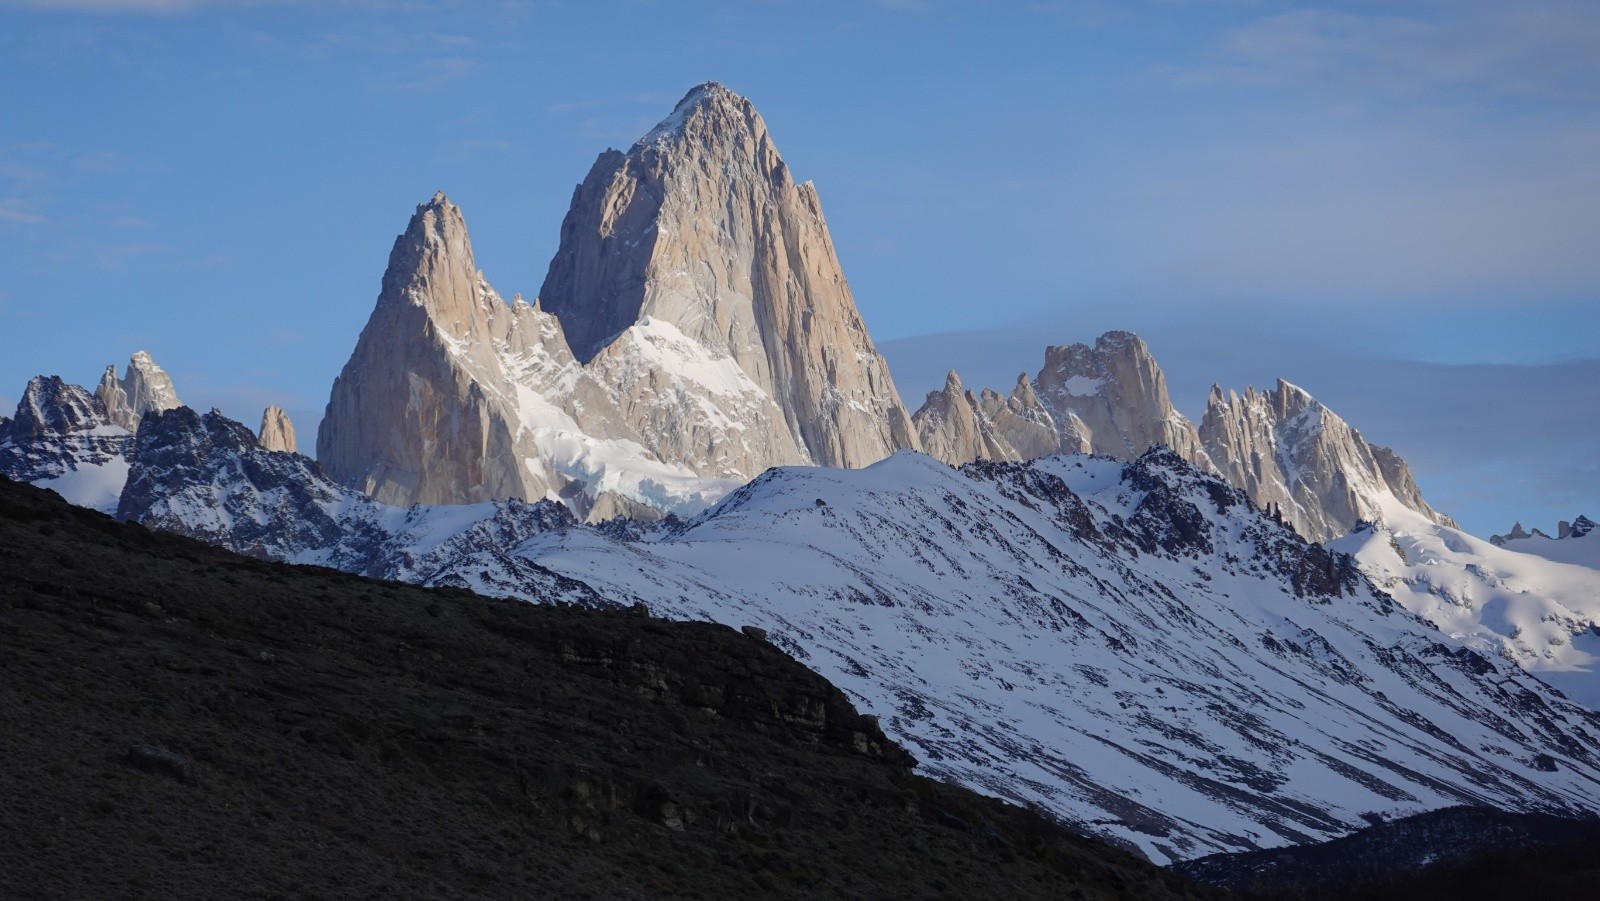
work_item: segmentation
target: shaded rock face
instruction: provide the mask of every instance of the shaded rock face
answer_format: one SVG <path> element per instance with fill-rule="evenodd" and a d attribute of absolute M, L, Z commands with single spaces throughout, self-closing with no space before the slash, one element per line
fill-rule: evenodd
<path fill-rule="evenodd" d="M 258 438 L 263 448 L 272 451 L 297 452 L 297 445 L 295 431 L 291 420 L 285 411 L 274 405 L 269 405 L 263 412 L 262 421 L 257 433 Z"/>
<path fill-rule="evenodd" d="M 441 194 L 420 207 L 393 250 L 377 306 L 332 392 L 316 453 L 333 477 L 386 503 L 468 503 L 495 498 L 560 498 L 581 516 L 693 514 L 770 466 L 796 464 L 864 465 L 917 442 L 886 367 L 870 341 L 838 265 L 813 189 L 793 183 L 753 106 L 718 85 L 692 91 L 665 122 L 625 153 L 607 152 L 577 191 L 540 302 L 506 304 L 477 268 L 461 211 Z"/>
<path fill-rule="evenodd" d="M 73 503 L 105 511 L 113 510 L 127 474 L 128 459 L 133 449 L 133 434 L 114 422 L 99 399 L 81 387 L 67 383 L 58 376 L 41 376 L 30 379 L 13 417 L 0 426 L 0 475 L 54 489 Z"/>
<path fill-rule="evenodd" d="M 113 423 L 131 432 L 136 431 L 143 416 L 148 412 L 174 409 L 181 404 L 170 377 L 153 359 L 147 351 L 140 350 L 133 354 L 122 378 L 117 379 L 114 366 L 107 366 L 95 393 Z"/>
<path fill-rule="evenodd" d="M 268 453 L 246 427 L 213 411 L 203 416 L 187 406 L 148 415 L 137 436 L 132 469 L 117 508 L 117 518 L 201 539 L 253 556 L 271 556 L 274 550 L 310 542 L 333 542 L 341 529 L 327 509 L 341 500 L 342 489 L 325 479 L 314 463 L 296 455 Z M 207 511 L 196 518 L 193 511 Z"/>
<path fill-rule="evenodd" d="M 691 91 L 668 118 L 626 152 L 603 153 L 577 190 L 562 226 L 560 247 L 539 293 L 542 304 L 560 319 L 578 358 L 587 362 L 605 354 L 619 334 L 645 319 L 665 321 L 717 358 L 728 358 L 781 412 L 769 465 L 808 462 L 855 468 L 916 444 L 911 425 L 885 364 L 868 335 L 838 261 L 813 185 L 795 183 L 752 103 L 717 84 L 705 84 Z"/>
<path fill-rule="evenodd" d="M 138 436 L 139 448 L 117 511 L 117 518 L 202 540 L 253 557 L 332 566 L 369 576 L 441 586 L 468 587 L 494 592 L 501 583 L 532 586 L 535 599 L 594 605 L 602 601 L 579 582 L 556 575 L 530 561 L 511 559 L 506 551 L 538 534 L 575 524 L 565 506 L 549 501 L 530 503 L 514 500 L 480 504 L 473 508 L 389 508 L 330 479 L 318 463 L 296 453 L 273 451 L 263 446 L 247 428 L 215 411 L 202 416 L 185 407 L 149 416 Z"/>
<path fill-rule="evenodd" d="M 1388 449 L 1370 444 L 1350 425 L 1302 389 L 1281 380 L 1273 391 L 1258 392 L 1249 387 L 1243 395 L 1213 387 L 1200 433 L 1206 451 L 1230 482 L 1244 490 L 1258 507 L 1276 509 L 1298 532 L 1315 541 L 1328 541 L 1348 533 L 1362 522 L 1382 521 L 1381 499 L 1388 495 L 1442 525 L 1455 526 L 1453 521 L 1428 506 L 1404 461 Z"/>

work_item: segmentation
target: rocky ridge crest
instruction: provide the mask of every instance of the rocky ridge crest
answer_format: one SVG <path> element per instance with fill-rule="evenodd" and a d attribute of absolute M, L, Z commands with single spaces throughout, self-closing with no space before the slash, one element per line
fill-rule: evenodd
<path fill-rule="evenodd" d="M 952 465 L 977 459 L 1028 460 L 1055 453 L 1096 453 L 1130 461 L 1152 447 L 1167 447 L 1191 465 L 1216 474 L 1243 491 L 1259 509 L 1272 511 L 1304 536 L 1315 541 L 1330 541 L 1382 516 L 1382 499 L 1391 496 L 1437 523 L 1454 527 L 1454 521 L 1428 506 L 1406 463 L 1390 449 L 1369 443 L 1359 432 L 1303 390 L 1281 380 L 1274 391 L 1247 390 L 1243 396 L 1213 387 L 1203 422 L 1198 429 L 1172 406 L 1163 373 L 1145 343 L 1134 333 L 1113 331 L 1100 336 L 1093 345 L 1077 344 L 1047 348 L 1044 368 L 1031 380 L 1023 373 L 1009 398 L 987 389 L 975 397 L 952 371 L 943 391 L 932 392 L 913 417 L 924 450 Z"/>

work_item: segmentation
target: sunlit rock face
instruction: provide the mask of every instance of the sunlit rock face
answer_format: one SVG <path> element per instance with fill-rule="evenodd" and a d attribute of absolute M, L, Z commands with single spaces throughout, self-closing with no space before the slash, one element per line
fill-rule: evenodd
<path fill-rule="evenodd" d="M 334 478 L 387 503 L 462 503 L 503 497 L 564 499 L 580 516 L 691 514 L 771 466 L 791 464 L 865 465 L 918 442 L 883 360 L 872 344 L 841 271 L 813 187 L 795 184 L 750 101 L 710 83 L 692 91 L 662 123 L 627 151 L 604 153 L 575 193 L 539 302 L 506 304 L 478 269 L 460 210 L 441 194 L 422 206 L 395 244 L 376 309 L 335 386 L 318 436 L 317 455 Z"/>

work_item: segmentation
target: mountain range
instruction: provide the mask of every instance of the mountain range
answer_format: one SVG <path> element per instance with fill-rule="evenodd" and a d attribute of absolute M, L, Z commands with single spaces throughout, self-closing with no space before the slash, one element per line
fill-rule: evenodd
<path fill-rule="evenodd" d="M 143 351 L 91 392 L 53 376 L 31 380 L 13 418 L 0 421 L 0 474 L 54 489 L 75 503 L 256 557 L 545 603 L 594 607 L 642 605 L 660 616 L 747 626 L 832 681 L 920 759 L 923 771 L 1038 810 L 1163 862 L 1335 838 L 1371 821 L 1462 804 L 1575 816 L 1600 815 L 1600 584 L 1582 518 L 1557 540 L 1524 533 L 1478 541 L 1426 502 L 1408 466 L 1296 385 L 1212 391 L 1199 426 L 1175 410 L 1151 349 L 1129 331 L 1045 349 L 1043 367 L 1007 392 L 967 389 L 956 372 L 909 413 L 867 331 L 832 245 L 815 186 L 795 181 L 753 104 L 718 84 L 701 85 L 628 151 L 605 151 L 576 189 L 538 299 L 506 301 L 477 266 L 462 210 L 441 192 L 418 207 L 392 249 L 375 306 L 332 390 L 310 459 L 281 408 L 267 407 L 258 429 L 182 406 L 168 377 Z"/>

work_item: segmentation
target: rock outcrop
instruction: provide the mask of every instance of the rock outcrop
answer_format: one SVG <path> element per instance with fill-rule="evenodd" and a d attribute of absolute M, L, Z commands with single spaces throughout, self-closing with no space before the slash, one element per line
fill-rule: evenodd
<path fill-rule="evenodd" d="M 666 119 L 625 153 L 613 150 L 601 155 L 577 191 L 561 229 L 561 243 L 539 294 L 543 305 L 561 320 L 577 357 L 585 362 L 630 349 L 615 339 L 643 321 L 663 322 L 718 360 L 726 359 L 779 409 L 762 465 L 744 467 L 750 476 L 766 465 L 801 462 L 857 468 L 916 444 L 911 424 L 884 362 L 870 339 L 835 253 L 815 188 L 810 183 L 796 184 L 752 103 L 720 85 L 711 83 L 694 88 Z"/>
<path fill-rule="evenodd" d="M 117 378 L 114 365 L 108 365 L 96 390 L 95 394 L 113 423 L 131 432 L 136 432 L 145 413 L 173 409 L 182 405 L 170 377 L 153 359 L 147 351 L 139 350 L 132 355 L 122 378 Z"/>
<path fill-rule="evenodd" d="M 270 451 L 289 452 L 298 452 L 294 426 L 287 413 L 281 408 L 275 405 L 270 405 L 264 410 L 260 427 L 257 433 L 258 440 L 263 448 Z"/>
<path fill-rule="evenodd" d="M 1556 540 L 1565 540 L 1571 538 L 1581 538 L 1593 530 L 1597 524 L 1581 513 L 1574 521 L 1562 520 L 1558 522 Z M 1508 542 L 1518 541 L 1534 538 L 1551 539 L 1548 535 L 1537 528 L 1527 531 L 1519 520 L 1507 534 L 1491 536 L 1490 541 L 1497 546 L 1508 546 Z"/>
<path fill-rule="evenodd" d="M 376 308 L 332 392 L 317 440 L 317 456 L 334 478 L 388 504 L 466 503 L 495 498 L 562 499 L 583 517 L 693 513 L 771 466 L 792 464 L 865 465 L 918 442 L 884 363 L 871 343 L 838 265 L 813 188 L 793 183 L 753 106 L 720 86 L 707 84 L 689 94 L 670 117 L 627 152 L 604 153 L 576 193 L 540 301 L 506 303 L 478 270 L 460 210 L 441 194 L 421 207 L 393 249 Z"/>
<path fill-rule="evenodd" d="M 618 493 L 651 509 L 695 512 L 721 496 L 741 473 L 722 481 L 656 455 L 626 417 L 628 397 L 639 393 L 665 411 L 678 410 L 684 423 L 712 421 L 734 425 L 712 399 L 688 396 L 684 379 L 674 379 L 671 368 L 630 379 L 622 360 L 599 377 L 572 357 L 558 318 L 517 298 L 507 304 L 477 268 L 461 210 L 440 193 L 419 208 L 395 244 L 376 307 L 335 384 L 318 433 L 317 456 L 332 477 L 383 502 L 396 505 L 462 503 L 505 498 L 565 500 L 579 515 L 588 515 L 605 492 Z M 653 331 L 635 344 L 668 355 L 683 348 Z M 643 356 L 630 361 L 649 371 Z"/>
<path fill-rule="evenodd" d="M 441 193 L 421 205 L 393 246 L 377 303 L 352 356 L 335 381 L 317 439 L 317 459 L 335 479 L 388 504 L 470 503 L 495 497 L 541 497 L 558 489 L 539 460 L 537 449 L 528 441 L 509 363 L 522 350 L 542 351 L 540 316 L 525 303 L 505 304 L 477 268 L 462 212 Z M 562 340 L 550 342 L 555 354 L 528 361 L 533 368 L 565 371 L 572 362 Z"/>
<path fill-rule="evenodd" d="M 1383 520 L 1382 499 L 1389 495 L 1438 524 L 1455 527 L 1452 519 L 1433 510 L 1424 500 L 1407 464 L 1389 449 L 1368 443 L 1357 430 L 1301 388 L 1280 379 L 1274 390 L 1258 392 L 1249 387 L 1243 395 L 1213 386 L 1200 431 L 1205 450 L 1230 483 L 1244 490 L 1260 509 L 1274 509 L 1301 534 L 1315 541 L 1327 541 L 1348 533 L 1360 523 Z"/>

